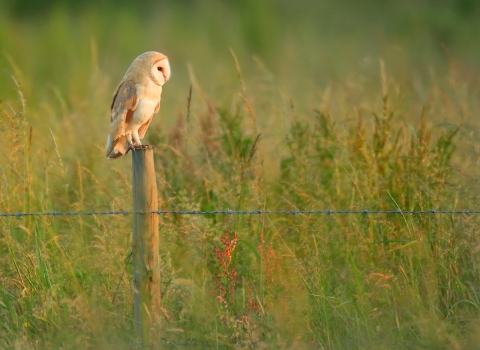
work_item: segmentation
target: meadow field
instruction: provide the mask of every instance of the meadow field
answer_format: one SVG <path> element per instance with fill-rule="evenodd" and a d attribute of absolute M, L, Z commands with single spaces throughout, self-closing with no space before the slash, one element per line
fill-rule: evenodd
<path fill-rule="evenodd" d="M 163 89 L 161 110 L 148 129 L 145 140 L 154 147 L 160 210 L 217 210 L 480 210 L 480 5 L 471 0 L 413 1 L 288 1 L 284 0 L 127 2 L 0 0 L 0 213 L 132 210 L 131 155 L 109 162 L 104 152 L 109 126 L 109 112 L 113 91 L 134 58 L 153 49 L 169 56 L 173 75 Z M 479 349 L 480 338 L 480 214 L 431 214 L 419 215 L 377 214 L 291 215 L 161 215 L 160 232 L 162 326 L 160 332 L 163 348 L 356 349 Z M 0 349 L 129 349 L 138 347 L 134 331 L 131 247 L 132 215 L 0 217 Z"/>

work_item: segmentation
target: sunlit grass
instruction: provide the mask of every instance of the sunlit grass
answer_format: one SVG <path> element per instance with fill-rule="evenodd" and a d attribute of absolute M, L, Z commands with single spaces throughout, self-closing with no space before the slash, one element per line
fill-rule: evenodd
<path fill-rule="evenodd" d="M 428 74 L 418 74 L 419 65 L 400 73 L 396 68 L 415 62 L 393 57 L 362 62 L 356 69 L 342 61 L 347 73 L 338 68 L 328 79 L 313 76 L 308 65 L 296 66 L 298 77 L 281 69 L 299 58 L 290 58 L 274 67 L 269 58 L 293 45 L 289 40 L 268 47 L 268 34 L 255 40 L 239 39 L 228 45 L 229 31 L 203 44 L 211 34 L 208 25 L 200 28 L 195 39 L 188 39 L 190 23 L 178 27 L 178 40 L 190 41 L 195 49 L 215 48 L 214 52 L 199 52 L 201 60 L 169 36 L 157 45 L 170 47 L 174 75 L 163 91 L 161 111 L 147 133 L 148 142 L 154 145 L 160 210 L 222 210 L 383 209 L 387 210 L 478 209 L 479 132 L 478 67 L 463 65 L 451 57 L 450 68 L 430 52 L 433 63 Z M 470 348 L 478 343 L 479 300 L 477 216 L 421 215 L 303 215 L 199 216 L 167 215 L 160 218 L 163 323 L 160 336 L 172 347 L 250 346 L 257 348 Z M 72 19 L 86 24 L 75 32 L 67 14 L 59 10 L 44 24 L 0 24 L 0 37 L 5 43 L 0 122 L 3 149 L 0 155 L 0 212 L 131 210 L 131 169 L 129 157 L 107 162 L 103 151 L 108 125 L 108 109 L 112 90 L 133 57 L 156 43 L 151 33 L 137 40 L 139 29 L 156 28 L 156 21 L 144 21 L 120 11 L 114 16 L 122 22 L 109 30 L 94 11 Z M 0 348 L 129 348 L 134 346 L 132 277 L 130 251 L 131 216 L 83 216 L 0 218 Z M 248 45 L 263 47 L 262 58 L 248 56 Z M 28 57 L 25 45 L 12 45 L 13 41 L 31 44 L 40 54 Z M 186 108 L 190 83 L 192 87 L 192 104 Z M 233 23 L 242 29 L 243 16 Z M 280 26 L 271 17 L 267 26 Z M 184 9 L 171 7 L 178 17 Z M 118 30 L 110 43 L 105 37 Z M 165 32 L 168 24 L 157 24 Z"/>

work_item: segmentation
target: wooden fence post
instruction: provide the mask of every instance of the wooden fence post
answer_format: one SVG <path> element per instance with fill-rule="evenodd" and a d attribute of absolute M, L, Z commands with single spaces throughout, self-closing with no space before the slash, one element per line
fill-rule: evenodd
<path fill-rule="evenodd" d="M 154 165 L 153 148 L 144 148 L 132 151 L 133 183 L 133 206 L 134 214 L 132 240 L 133 272 L 134 284 L 134 319 L 137 336 L 143 345 L 155 344 L 158 340 L 158 330 L 160 318 L 160 288 L 158 214 L 139 214 L 138 212 L 158 211 L 158 196 Z"/>

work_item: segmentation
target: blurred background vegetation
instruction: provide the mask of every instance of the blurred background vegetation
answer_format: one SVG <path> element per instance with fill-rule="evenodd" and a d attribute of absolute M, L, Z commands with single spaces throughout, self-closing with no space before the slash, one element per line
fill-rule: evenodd
<path fill-rule="evenodd" d="M 69 78 L 78 81 L 85 65 L 97 64 L 101 72 L 121 74 L 138 52 L 153 49 L 167 51 L 172 58 L 176 82 L 172 81 L 173 96 L 188 89 L 187 65 L 190 64 L 202 85 L 209 91 L 230 86 L 235 72 L 232 68 L 229 47 L 235 52 L 243 67 L 242 73 L 247 77 L 256 76 L 260 65 L 274 76 L 280 85 L 290 94 L 304 95 L 305 85 L 323 87 L 329 80 L 352 75 L 370 75 L 380 58 L 386 59 L 393 74 L 411 73 L 425 75 L 432 66 L 437 70 L 448 69 L 448 54 L 468 65 L 474 65 L 479 61 L 480 51 L 475 41 L 479 31 L 480 5 L 475 0 L 363 1 L 267 1 L 146 1 L 134 4 L 128 1 L 27 1 L 1 1 L 2 26 L 1 35 L 3 76 L 8 75 L 12 68 L 5 55 L 16 63 L 35 85 L 52 83 L 63 92 Z M 49 62 L 38 58 L 49 56 Z M 254 55 L 259 62 L 251 61 Z M 52 65 L 63 69 L 51 69 Z"/>
<path fill-rule="evenodd" d="M 129 156 L 110 163 L 104 155 L 112 92 L 135 57 L 153 49 L 169 56 L 173 75 L 163 91 L 160 114 L 155 117 L 145 139 L 155 146 L 161 209 L 398 209 L 412 210 L 477 208 L 480 195 L 480 79 L 480 2 L 472 0 L 360 1 L 338 0 L 186 1 L 0 0 L 0 132 L 4 147 L 0 155 L 0 212 L 130 210 L 131 174 Z M 475 216 L 262 216 L 161 217 L 163 343 L 172 347 L 250 346 L 256 348 L 377 349 L 394 348 L 475 348 L 479 341 L 479 219 Z M 0 348 L 130 348 L 136 344 L 133 334 L 131 268 L 129 257 L 131 217 L 38 217 L 0 219 Z M 192 104 L 187 109 L 187 98 L 192 84 Z"/>
<path fill-rule="evenodd" d="M 318 105 L 320 95 L 334 83 L 354 78 L 370 91 L 379 85 L 379 59 L 385 60 L 389 74 L 394 78 L 412 77 L 427 85 L 436 82 L 436 77 L 450 71 L 452 67 L 470 82 L 476 78 L 480 49 L 476 43 L 479 32 L 480 5 L 474 0 L 412 1 L 302 1 L 298 2 L 284 1 L 147 1 L 134 4 L 128 1 L 14 1 L 0 0 L 0 39 L 2 54 L 0 58 L 1 95 L 3 100 L 15 98 L 17 91 L 9 76 L 14 75 L 21 86 L 24 96 L 29 103 L 51 106 L 51 111 L 30 110 L 32 123 L 41 129 L 46 113 L 57 114 L 60 109 L 71 111 L 72 105 L 82 104 L 82 110 L 76 109 L 78 115 L 88 114 L 101 121 L 108 112 L 107 96 L 100 93 L 101 88 L 110 93 L 138 53 L 150 50 L 164 51 L 170 56 L 174 75 L 164 96 L 162 120 L 171 124 L 180 108 L 184 106 L 192 82 L 207 95 L 220 99 L 230 99 L 238 93 L 239 81 L 231 51 L 237 56 L 247 90 L 253 97 L 256 89 L 269 90 L 271 99 L 275 95 L 285 101 L 292 97 L 298 111 L 305 112 Z M 427 87 L 422 96 L 426 100 Z"/>

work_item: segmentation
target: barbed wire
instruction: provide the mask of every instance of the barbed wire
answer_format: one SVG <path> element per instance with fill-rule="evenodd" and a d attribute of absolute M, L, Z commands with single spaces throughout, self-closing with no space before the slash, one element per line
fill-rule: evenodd
<path fill-rule="evenodd" d="M 146 214 L 169 215 L 295 215 L 311 215 L 320 214 L 327 215 L 350 214 L 361 214 L 365 215 L 386 214 L 409 215 L 424 215 L 428 214 L 432 215 L 475 215 L 480 214 L 480 210 L 426 210 L 347 210 L 258 210 L 252 210 L 248 211 L 226 209 L 228 210 L 199 211 L 191 210 L 181 211 L 183 210 L 164 211 L 160 210 L 156 211 L 112 211 L 68 212 L 58 212 L 54 210 L 50 212 L 12 213 L 0 213 L 0 217 L 11 217 L 46 216 L 72 216 L 105 215 L 117 215 Z"/>

